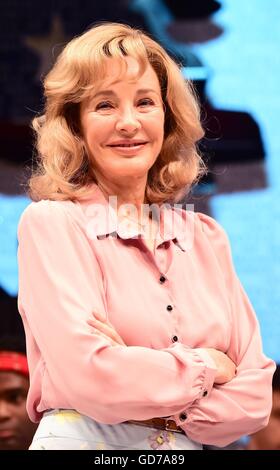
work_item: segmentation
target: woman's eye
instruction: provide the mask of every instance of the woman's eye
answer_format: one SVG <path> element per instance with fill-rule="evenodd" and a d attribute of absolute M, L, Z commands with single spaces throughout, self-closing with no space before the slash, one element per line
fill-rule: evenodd
<path fill-rule="evenodd" d="M 138 105 L 143 106 L 150 106 L 154 104 L 153 100 L 146 98 L 145 99 L 141 99 L 138 103 Z"/>
<path fill-rule="evenodd" d="M 96 110 L 109 109 L 113 107 L 112 103 L 105 101 L 106 102 L 101 102 L 96 105 Z"/>

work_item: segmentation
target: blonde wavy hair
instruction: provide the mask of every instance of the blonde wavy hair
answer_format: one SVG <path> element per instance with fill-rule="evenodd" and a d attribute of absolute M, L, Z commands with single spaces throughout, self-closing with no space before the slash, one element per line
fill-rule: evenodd
<path fill-rule="evenodd" d="M 100 79 L 105 76 L 107 59 L 119 57 L 122 61 L 126 55 L 136 58 L 140 65 L 140 73 L 144 71 L 149 62 L 153 68 L 159 80 L 165 111 L 164 141 L 160 154 L 148 174 L 145 197 L 146 202 L 151 203 L 178 202 L 206 170 L 205 166 L 197 150 L 197 143 L 204 134 L 200 121 L 200 110 L 192 85 L 184 79 L 178 66 L 160 45 L 141 31 L 120 23 L 104 23 L 93 27 L 80 36 L 75 38 L 69 42 L 58 57 L 55 64 L 44 80 L 45 109 L 43 114 L 32 121 L 36 139 L 36 168 L 29 179 L 27 191 L 32 200 L 37 201 L 41 199 L 62 200 L 77 200 L 89 196 L 91 183 L 98 183 L 94 173 L 94 168 L 85 151 L 80 128 L 80 103 L 89 97 Z"/>

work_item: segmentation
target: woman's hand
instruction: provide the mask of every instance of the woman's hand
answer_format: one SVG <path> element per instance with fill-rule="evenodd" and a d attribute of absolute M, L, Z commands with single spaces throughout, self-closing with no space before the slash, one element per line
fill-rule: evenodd
<path fill-rule="evenodd" d="M 101 321 L 94 318 L 91 319 L 87 321 L 87 323 L 94 328 L 94 333 L 104 337 L 111 340 L 111 345 L 113 346 L 117 346 L 121 345 L 126 346 L 126 345 L 120 336 L 116 331 L 112 325 L 108 321 L 106 322 Z"/>
<path fill-rule="evenodd" d="M 214 383 L 219 384 L 223 384 L 228 382 L 232 380 L 236 374 L 236 364 L 224 353 L 220 351 L 213 348 L 205 348 L 208 353 L 214 361 L 216 365 L 217 369 L 216 375 Z"/>

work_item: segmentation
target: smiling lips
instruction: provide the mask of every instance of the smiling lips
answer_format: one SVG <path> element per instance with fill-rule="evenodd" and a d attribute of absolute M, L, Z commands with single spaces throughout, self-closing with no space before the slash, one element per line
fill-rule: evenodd
<path fill-rule="evenodd" d="M 131 155 L 143 148 L 147 143 L 147 141 L 141 140 L 119 140 L 114 142 L 113 141 L 110 145 L 109 143 L 108 146 L 121 153 Z"/>
<path fill-rule="evenodd" d="M 140 139 L 119 139 L 108 144 L 108 146 L 136 146 L 138 145 L 147 143 L 147 141 Z"/>

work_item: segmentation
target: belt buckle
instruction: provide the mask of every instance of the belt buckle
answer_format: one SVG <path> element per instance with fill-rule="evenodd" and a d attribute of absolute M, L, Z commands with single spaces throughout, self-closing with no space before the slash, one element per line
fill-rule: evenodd
<path fill-rule="evenodd" d="M 167 419 L 165 422 L 165 430 L 168 431 L 180 433 L 184 432 L 179 428 L 179 430 L 175 421 L 170 419 Z"/>

